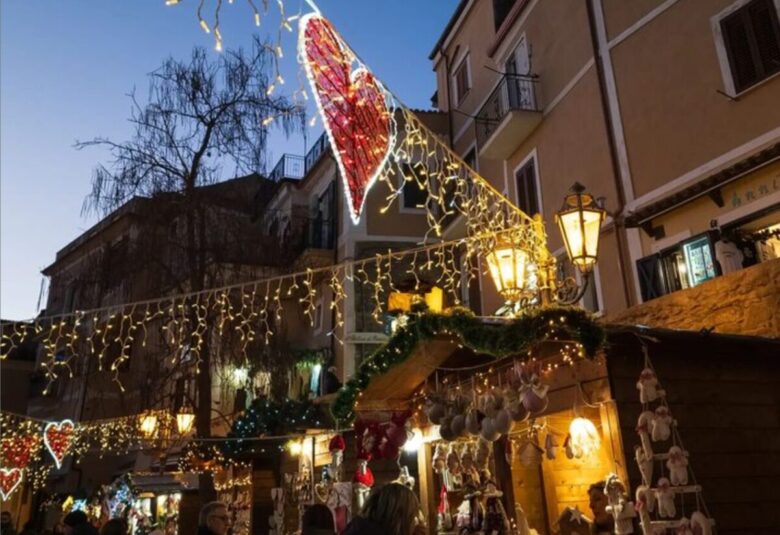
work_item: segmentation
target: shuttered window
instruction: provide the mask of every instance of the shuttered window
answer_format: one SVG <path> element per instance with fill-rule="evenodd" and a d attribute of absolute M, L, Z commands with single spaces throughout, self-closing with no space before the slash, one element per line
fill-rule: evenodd
<path fill-rule="evenodd" d="M 532 216 L 540 212 L 540 208 L 538 200 L 538 187 L 536 177 L 535 162 L 535 158 L 531 158 L 527 163 L 517 170 L 516 177 L 518 205 L 527 215 Z"/>
<path fill-rule="evenodd" d="M 773 0 L 753 0 L 722 20 L 721 27 L 735 89 L 739 92 L 752 86 L 780 71 L 780 26 L 777 12 Z"/>
<path fill-rule="evenodd" d="M 455 72 L 456 100 L 458 104 L 462 103 L 465 97 L 471 88 L 469 70 L 469 58 L 467 55 Z"/>

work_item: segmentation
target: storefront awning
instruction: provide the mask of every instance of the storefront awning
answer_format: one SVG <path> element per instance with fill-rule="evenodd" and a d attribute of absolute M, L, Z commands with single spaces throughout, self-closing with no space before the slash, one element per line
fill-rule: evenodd
<path fill-rule="evenodd" d="M 743 176 L 780 159 L 780 143 L 777 143 L 689 186 L 639 208 L 626 217 L 625 224 L 629 227 L 641 227 L 654 218 L 705 195 L 709 195 L 720 206 L 723 201 L 718 193 L 721 187 Z"/>

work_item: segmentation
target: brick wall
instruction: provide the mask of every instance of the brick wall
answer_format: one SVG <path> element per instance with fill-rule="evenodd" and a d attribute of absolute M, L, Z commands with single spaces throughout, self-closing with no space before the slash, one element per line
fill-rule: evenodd
<path fill-rule="evenodd" d="M 780 258 L 717 278 L 693 288 L 672 293 L 609 316 L 606 321 L 613 324 L 645 325 L 658 328 L 668 328 L 686 330 L 714 329 L 715 332 L 774 337 L 780 337 Z"/>

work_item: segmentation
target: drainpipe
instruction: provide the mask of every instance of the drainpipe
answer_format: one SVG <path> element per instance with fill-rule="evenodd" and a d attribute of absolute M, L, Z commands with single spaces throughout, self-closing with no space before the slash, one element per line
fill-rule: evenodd
<path fill-rule="evenodd" d="M 440 52 L 443 58 L 445 67 L 445 80 L 446 98 L 448 110 L 447 109 L 448 127 L 448 134 L 449 146 L 454 151 L 453 114 L 453 104 L 450 97 L 450 76 L 451 62 L 449 57 L 442 49 Z M 460 46 L 458 44 L 452 57 L 456 57 Z"/>
<path fill-rule="evenodd" d="M 624 296 L 627 308 L 633 304 L 632 294 L 628 279 L 629 271 L 626 267 L 625 247 L 624 243 L 625 237 L 625 229 L 623 212 L 626 202 L 625 190 L 621 181 L 621 174 L 613 124 L 609 108 L 606 86 L 606 79 L 601 52 L 609 53 L 609 50 L 602 51 L 599 44 L 595 15 L 594 0 L 588 0 L 586 4 L 591 38 L 598 79 L 602 112 L 606 125 L 611 164 L 616 189 L 618 196 L 618 204 L 613 216 L 613 222 L 615 230 L 618 253 L 618 263 L 621 271 Z"/>

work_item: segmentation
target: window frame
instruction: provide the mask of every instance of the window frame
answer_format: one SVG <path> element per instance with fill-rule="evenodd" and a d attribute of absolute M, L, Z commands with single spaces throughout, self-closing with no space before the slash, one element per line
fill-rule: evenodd
<path fill-rule="evenodd" d="M 727 44 L 727 40 L 723 32 L 722 23 L 728 18 L 733 15 L 738 11 L 746 7 L 755 0 L 738 0 L 712 17 L 710 21 L 714 38 L 715 46 L 724 86 L 725 92 L 728 96 L 737 97 L 758 87 L 766 83 L 770 80 L 780 75 L 780 69 L 768 75 L 754 83 L 738 89 L 732 68 L 730 47 Z M 768 0 L 774 7 L 776 12 L 778 25 L 780 25 L 780 0 Z"/>
<path fill-rule="evenodd" d="M 399 213 L 414 214 L 422 214 L 426 212 L 426 209 L 424 205 L 421 207 L 417 206 L 411 207 L 406 206 L 406 188 L 409 183 L 419 187 L 419 184 L 416 179 L 408 182 L 404 176 L 407 172 L 415 173 L 412 168 L 412 164 L 400 164 L 400 171 L 399 175 L 401 183 L 400 186 L 401 189 L 399 207 Z M 420 188 L 421 192 L 425 193 L 425 205 L 428 201 L 428 195 L 426 191 Z M 408 167 L 405 170 L 404 167 Z"/>
<path fill-rule="evenodd" d="M 520 194 L 517 173 L 529 163 L 533 161 L 534 169 L 534 177 L 536 189 L 536 201 L 538 205 L 538 213 L 544 218 L 543 197 L 541 187 L 540 173 L 538 156 L 536 147 L 513 169 L 512 177 L 514 188 L 514 201 L 519 208 L 525 212 L 520 204 Z M 529 212 L 528 217 L 532 217 L 535 215 Z"/>
<path fill-rule="evenodd" d="M 462 59 L 457 63 L 457 67 L 452 70 L 452 79 L 456 106 L 460 106 L 471 91 L 473 84 L 472 75 L 470 65 L 470 51 L 467 49 Z M 465 70 L 467 86 L 464 92 L 461 94 L 460 88 L 458 83 L 459 75 L 464 68 Z"/>

